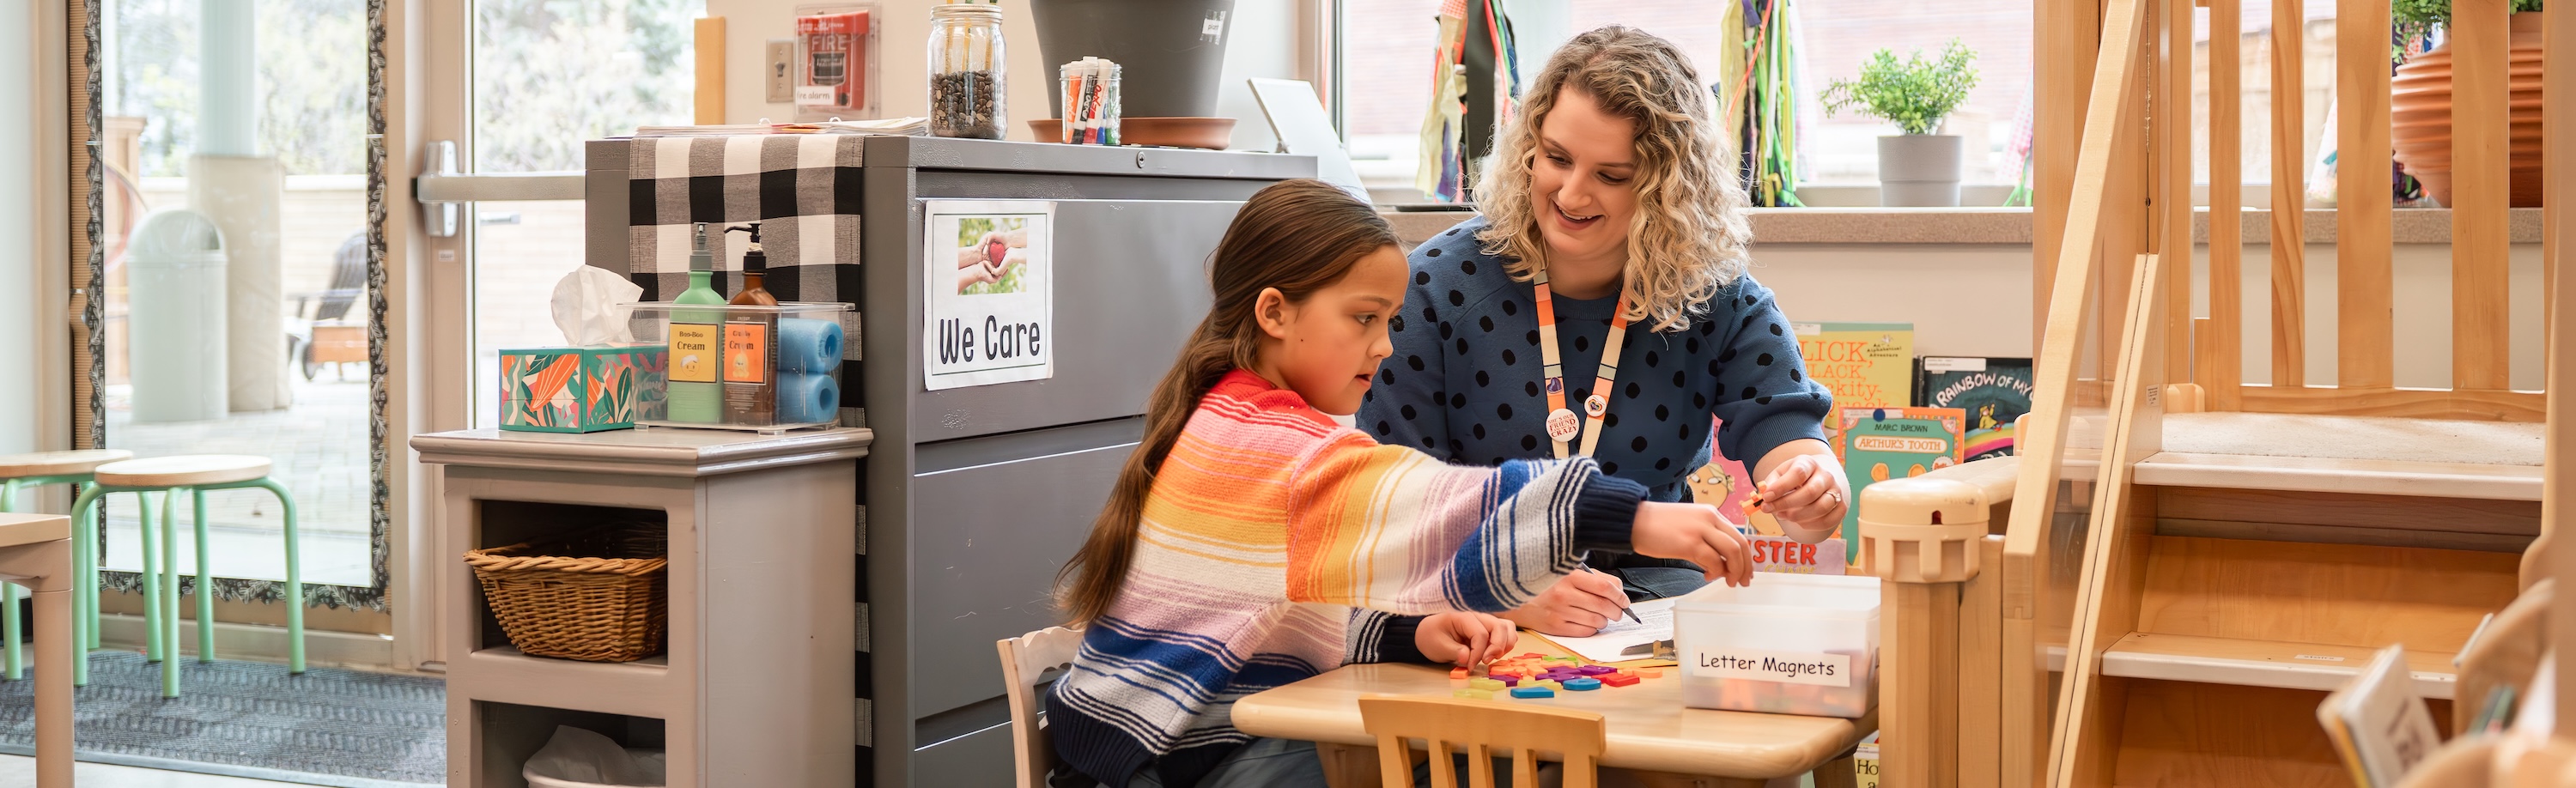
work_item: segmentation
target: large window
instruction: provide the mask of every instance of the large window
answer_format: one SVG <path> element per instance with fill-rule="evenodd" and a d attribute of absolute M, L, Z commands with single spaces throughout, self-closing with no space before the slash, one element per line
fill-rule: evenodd
<path fill-rule="evenodd" d="M 1897 132 L 1891 124 L 1849 114 L 1827 117 L 1812 98 L 1834 79 L 1855 78 L 1862 62 L 1879 49 L 1934 52 L 1953 38 L 1976 50 L 1980 83 L 1948 123 L 1947 132 L 1967 137 L 1966 183 L 2011 184 L 2020 179 L 2022 162 L 2014 145 L 2032 89 L 2033 0 L 1955 0 L 1938 4 L 1902 0 L 1784 0 L 1802 32 L 1795 44 L 1805 75 L 1801 180 L 1807 186 L 1867 185 L 1876 183 L 1876 137 Z M 1342 2 L 1342 118 L 1356 166 L 1371 187 L 1408 200 L 1418 162 L 1419 136 L 1429 99 L 1439 0 Z M 1692 57 L 1706 79 L 1715 80 L 1713 63 L 1724 53 L 1723 4 L 1707 0 L 1502 0 L 1518 35 L 1525 82 L 1557 45 L 1578 32 L 1609 24 L 1631 25 L 1670 39 Z M 2268 181 L 2269 57 L 2270 1 L 2243 0 L 2241 67 L 2244 75 L 2245 179 L 2255 183 Z M 2312 0 L 2305 7 L 2307 101 L 2303 125 L 2312 150 L 2332 87 L 2332 3 Z M 2194 113 L 2202 151 L 2206 152 L 2206 77 L 2201 108 Z M 2206 57 L 2207 11 L 2199 11 L 2203 63 Z M 1758 16 L 1771 0 L 1748 0 Z"/>
<path fill-rule="evenodd" d="M 470 0 L 474 19 L 470 172 L 485 174 L 581 170 L 586 141 L 632 133 L 637 126 L 683 124 L 692 121 L 694 86 L 693 20 L 703 12 L 703 0 L 590 0 L 573 4 L 546 0 Z M 472 203 L 473 376 L 473 425 L 495 427 L 499 420 L 499 354 L 502 350 L 559 346 L 566 342 L 548 310 L 555 283 L 585 263 L 583 205 L 580 201 L 515 201 Z"/>

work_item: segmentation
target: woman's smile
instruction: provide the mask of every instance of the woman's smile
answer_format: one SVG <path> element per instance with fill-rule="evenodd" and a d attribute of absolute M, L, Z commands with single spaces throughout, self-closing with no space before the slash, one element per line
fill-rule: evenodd
<path fill-rule="evenodd" d="M 1597 225 L 1604 214 L 1596 213 L 1586 215 L 1568 211 L 1561 207 L 1557 207 L 1555 212 L 1561 226 L 1569 232 L 1577 232 Z"/>

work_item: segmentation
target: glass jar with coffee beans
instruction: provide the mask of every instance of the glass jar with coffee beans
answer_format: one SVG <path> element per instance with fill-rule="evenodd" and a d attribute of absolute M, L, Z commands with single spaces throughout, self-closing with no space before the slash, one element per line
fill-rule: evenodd
<path fill-rule="evenodd" d="M 929 128 L 936 136 L 1002 140 L 1006 126 L 1005 109 L 1003 16 L 999 6 L 975 2 L 953 2 L 932 6 L 932 28 L 928 44 L 930 84 Z"/>

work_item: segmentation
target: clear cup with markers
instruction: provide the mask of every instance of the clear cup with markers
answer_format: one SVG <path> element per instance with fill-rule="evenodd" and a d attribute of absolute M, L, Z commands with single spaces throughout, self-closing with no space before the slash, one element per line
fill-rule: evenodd
<path fill-rule="evenodd" d="M 1880 590 L 1877 577 L 1761 573 L 1751 585 L 1736 587 L 1713 583 L 1678 599 L 1674 604 L 1675 650 L 1684 704 L 1689 707 L 1821 717 L 1862 718 L 1874 707 L 1877 694 Z"/>

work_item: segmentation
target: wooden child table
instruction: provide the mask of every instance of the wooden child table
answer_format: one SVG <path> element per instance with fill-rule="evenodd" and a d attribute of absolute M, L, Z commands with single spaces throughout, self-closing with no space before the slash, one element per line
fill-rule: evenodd
<path fill-rule="evenodd" d="M 1860 739 L 1877 729 L 1876 712 L 1859 720 L 1695 709 L 1682 706 L 1679 677 L 1670 668 L 1665 675 L 1632 686 L 1579 692 L 1560 692 L 1553 699 L 1495 700 L 1497 704 L 1537 704 L 1593 711 L 1605 716 L 1607 742 L 1600 764 L 1630 771 L 1650 786 L 1757 786 L 1767 779 L 1815 772 L 1817 788 L 1854 785 L 1851 752 Z M 1404 664 L 1355 664 L 1240 699 L 1232 712 L 1235 726 L 1251 735 L 1316 741 L 1334 788 L 1378 785 L 1376 741 L 1363 727 L 1357 700 L 1374 695 L 1449 697 L 1455 688 L 1445 667 Z M 1568 654 L 1564 649 L 1526 631 L 1513 653 Z"/>

